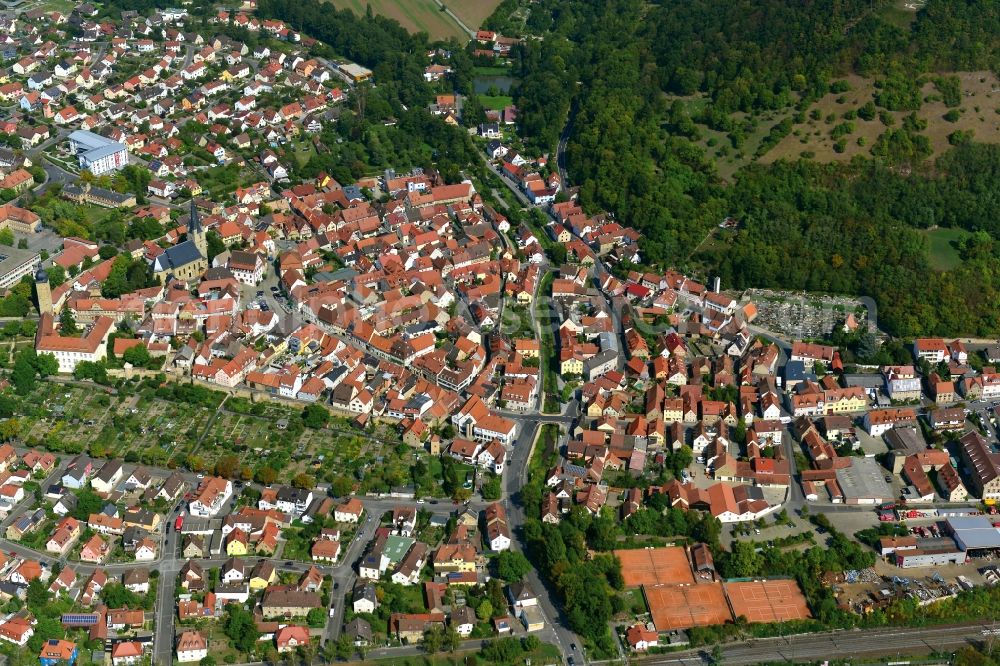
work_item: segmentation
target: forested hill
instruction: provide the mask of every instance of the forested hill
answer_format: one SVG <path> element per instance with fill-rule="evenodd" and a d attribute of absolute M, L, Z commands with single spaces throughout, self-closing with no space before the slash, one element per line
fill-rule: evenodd
<path fill-rule="evenodd" d="M 706 91 L 721 111 L 752 111 L 783 106 L 789 102 L 789 91 L 802 92 L 806 95 L 825 92 L 832 77 L 852 71 L 871 76 L 884 75 L 894 62 L 915 73 L 944 69 L 974 70 L 996 68 L 1000 33 L 1000 3 L 990 0 L 930 0 L 907 30 L 886 20 L 887 10 L 902 4 L 895 0 L 804 0 L 796 3 L 777 0 L 739 0 L 727 3 L 714 0 L 663 1 L 648 13 L 639 31 L 647 36 L 660 71 L 660 88 L 683 94 Z"/>
<path fill-rule="evenodd" d="M 938 160 L 934 177 L 918 174 L 904 177 L 872 162 L 857 161 L 849 165 L 822 165 L 806 161 L 750 166 L 727 192 L 728 209 L 744 221 L 740 232 L 701 254 L 700 259 L 729 286 L 782 288 L 869 295 L 877 301 L 879 326 L 901 336 L 929 334 L 995 337 L 1000 328 L 1000 226 L 993 211 L 1000 200 L 1000 146 L 968 144 L 958 147 Z M 958 264 L 946 272 L 935 270 L 929 255 L 928 227 L 945 225 L 973 231 L 957 244 Z"/>
<path fill-rule="evenodd" d="M 721 274 L 728 286 L 768 286 L 868 294 L 881 303 L 880 323 L 897 333 L 986 333 L 999 328 L 993 290 L 1000 288 L 986 257 L 995 262 L 999 230 L 972 201 L 996 201 L 1000 185 L 959 172 L 966 159 L 991 172 L 1000 153 L 993 147 L 969 146 L 970 134 L 956 131 L 949 138 L 959 151 L 944 157 L 938 170 L 925 159 L 930 153 L 925 122 L 911 113 L 900 125 L 888 112 L 912 112 L 922 104 L 921 76 L 942 71 L 1000 69 L 1000 2 L 980 0 L 930 0 L 916 15 L 903 13 L 899 0 L 690 0 L 647 3 L 636 0 L 542 0 L 533 4 L 526 32 L 542 32 L 543 40 L 528 40 L 516 56 L 515 72 L 522 80 L 518 102 L 526 141 L 553 151 L 568 117 L 574 118 L 566 155 L 571 179 L 590 210 L 607 209 L 644 232 L 647 261 Z M 855 73 L 876 81 L 871 107 L 849 113 L 885 123 L 882 133 L 855 165 L 751 165 L 723 181 L 701 140 L 705 131 L 725 134 L 727 152 L 742 152 L 745 140 L 770 115 L 785 113 L 756 151 L 759 156 L 786 136 L 818 97 L 847 88 L 841 77 Z M 988 233 L 970 238 L 958 269 L 936 274 L 929 260 L 927 237 L 918 230 L 934 225 L 952 225 Z M 702 244 L 707 234 L 726 215 L 737 215 L 745 222 L 734 242 Z M 964 102 L 953 84 L 928 76 L 955 108 Z M 491 20 L 503 27 L 514 2 L 506 1 Z M 995 114 L 996 101 L 984 113 Z"/>
<path fill-rule="evenodd" d="M 825 93 L 833 74 L 850 71 L 861 57 L 861 44 L 893 41 L 892 29 L 871 19 L 870 0 L 849 0 L 789 3 L 785 0 L 742 1 L 696 0 L 650 4 L 636 0 L 600 0 L 584 3 L 567 0 L 543 0 L 531 13 L 551 15 L 543 41 L 527 43 L 515 70 L 524 78 L 519 103 L 524 134 L 542 147 L 554 148 L 575 91 L 576 119 L 568 153 L 571 176 L 582 188 L 583 201 L 648 226 L 650 260 L 659 261 L 674 257 L 698 238 L 722 209 L 713 204 L 721 195 L 712 167 L 689 141 L 694 120 L 727 129 L 732 111 L 748 113 L 782 108 Z M 711 100 L 699 117 L 671 116 L 667 93 L 690 95 L 699 93 Z M 906 40 L 896 33 L 893 49 L 900 50 Z"/>
<path fill-rule="evenodd" d="M 658 67 L 659 88 L 685 96 L 703 90 L 713 99 L 718 110 L 723 112 L 784 107 L 793 101 L 792 91 L 811 91 L 823 88 L 832 73 L 851 67 L 856 56 L 854 45 L 871 40 L 874 25 L 864 20 L 869 14 L 869 0 L 843 0 L 836 2 L 776 2 L 695 0 L 686 2 L 665 2 L 649 13 L 648 18 L 639 28 L 650 45 Z"/>

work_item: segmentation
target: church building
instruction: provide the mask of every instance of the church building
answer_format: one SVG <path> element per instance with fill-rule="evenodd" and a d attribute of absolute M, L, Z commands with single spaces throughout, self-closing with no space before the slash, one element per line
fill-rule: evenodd
<path fill-rule="evenodd" d="M 155 278 L 159 279 L 162 284 L 166 284 L 170 276 L 182 280 L 193 280 L 198 278 L 208 269 L 208 258 L 206 233 L 201 225 L 199 215 L 193 199 L 190 208 L 190 220 L 188 224 L 187 240 L 168 248 L 154 259 L 152 268 Z"/>

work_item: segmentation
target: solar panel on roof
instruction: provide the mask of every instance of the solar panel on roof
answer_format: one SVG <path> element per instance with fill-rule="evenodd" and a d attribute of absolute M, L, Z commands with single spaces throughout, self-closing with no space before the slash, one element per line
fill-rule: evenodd
<path fill-rule="evenodd" d="M 74 624 L 78 625 L 83 624 L 96 624 L 99 618 L 98 614 L 66 614 L 68 615 L 63 615 L 61 620 L 63 624 Z"/>

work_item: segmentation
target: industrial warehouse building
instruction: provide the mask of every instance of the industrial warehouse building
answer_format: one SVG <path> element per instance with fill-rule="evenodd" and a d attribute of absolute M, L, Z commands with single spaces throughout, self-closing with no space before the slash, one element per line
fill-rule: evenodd
<path fill-rule="evenodd" d="M 1000 529 L 994 527 L 988 517 L 980 515 L 948 517 L 943 524 L 945 536 L 926 538 L 909 535 L 898 537 L 885 537 L 880 540 L 880 552 L 883 556 L 892 555 L 896 565 L 902 568 L 930 567 L 951 564 L 964 564 L 968 558 L 1000 553 Z"/>
<path fill-rule="evenodd" d="M 836 470 L 836 480 L 843 494 L 845 504 L 862 505 L 873 505 L 893 500 L 894 494 L 892 489 L 884 479 L 884 470 L 875 459 L 867 458 L 851 458 L 851 466 Z"/>
<path fill-rule="evenodd" d="M 947 530 L 952 536 L 960 549 L 974 556 L 982 555 L 988 552 L 1000 550 L 1000 529 L 992 525 L 989 517 L 981 515 L 979 516 L 955 517 L 946 519 Z"/>

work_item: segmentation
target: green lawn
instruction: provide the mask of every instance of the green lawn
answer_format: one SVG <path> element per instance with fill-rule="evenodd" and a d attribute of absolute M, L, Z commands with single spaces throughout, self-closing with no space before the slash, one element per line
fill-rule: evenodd
<path fill-rule="evenodd" d="M 890 4 L 882 7 L 880 13 L 883 20 L 903 30 L 909 30 L 911 24 L 916 19 L 917 11 L 906 6 L 918 4 L 908 0 L 895 0 Z"/>
<path fill-rule="evenodd" d="M 91 225 L 95 224 L 106 217 L 110 213 L 109 209 L 89 204 L 77 205 L 77 208 L 83 211 L 86 216 L 87 223 Z"/>
<path fill-rule="evenodd" d="M 691 117 L 696 117 L 700 115 L 711 100 L 699 94 L 695 95 L 685 96 L 667 95 L 669 105 L 676 101 L 680 101 L 684 109 Z"/>
<path fill-rule="evenodd" d="M 641 615 L 647 613 L 648 609 L 644 597 L 640 588 L 634 588 L 634 589 L 626 591 L 623 596 L 631 613 L 635 615 Z"/>
<path fill-rule="evenodd" d="M 300 168 L 304 167 L 316 152 L 315 148 L 310 140 L 292 142 L 293 146 L 294 156 L 298 167 Z M 306 150 L 302 150 L 304 146 Z"/>
<path fill-rule="evenodd" d="M 56 155 L 51 152 L 46 151 L 43 154 L 45 158 L 63 169 L 72 173 L 79 173 L 78 164 L 67 159 L 65 159 Z"/>
<path fill-rule="evenodd" d="M 531 655 L 534 659 L 533 663 L 540 661 L 543 663 L 552 663 L 548 660 L 557 659 L 561 658 L 561 653 L 557 646 L 543 642 L 538 649 L 531 653 Z"/>
<path fill-rule="evenodd" d="M 506 76 L 510 74 L 510 68 L 499 66 L 490 67 L 484 66 L 477 66 L 473 68 L 473 76 Z"/>
<path fill-rule="evenodd" d="M 400 590 L 410 612 L 418 613 L 427 611 L 425 606 L 422 586 L 416 585 L 410 586 L 400 586 Z"/>
<path fill-rule="evenodd" d="M 479 95 L 478 98 L 485 108 L 496 110 L 502 110 L 513 103 L 513 97 L 501 95 L 495 96 L 483 95 Z"/>
<path fill-rule="evenodd" d="M 966 230 L 951 228 L 939 228 L 923 232 L 929 240 L 930 265 L 937 270 L 944 271 L 952 270 L 960 264 L 960 256 L 957 246 L 958 242 L 966 238 L 969 234 Z"/>
<path fill-rule="evenodd" d="M 36 8 L 46 11 L 58 11 L 67 14 L 73 10 L 77 3 L 73 2 L 70 0 L 43 0 Z"/>
<path fill-rule="evenodd" d="M 392 657 L 374 660 L 372 663 L 396 666 L 460 666 L 465 663 L 464 657 L 460 656 L 436 655 L 425 656 L 405 657 L 401 658 L 397 657 Z"/>
<path fill-rule="evenodd" d="M 290 560 L 303 561 L 311 561 L 311 557 L 310 553 L 312 544 L 311 540 L 302 537 L 300 530 L 294 530 L 290 529 L 285 531 L 284 535 L 286 539 L 285 545 L 282 551 L 282 557 Z"/>

